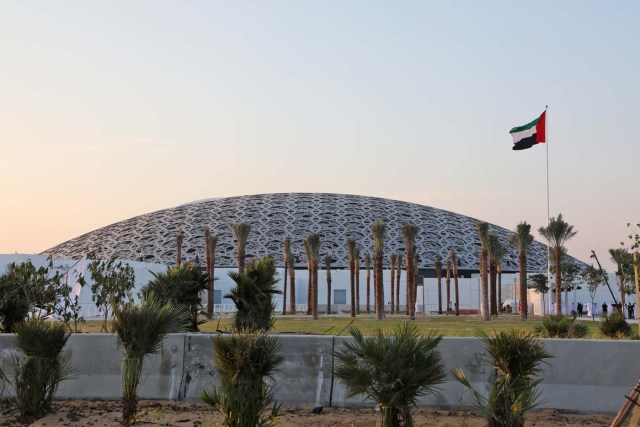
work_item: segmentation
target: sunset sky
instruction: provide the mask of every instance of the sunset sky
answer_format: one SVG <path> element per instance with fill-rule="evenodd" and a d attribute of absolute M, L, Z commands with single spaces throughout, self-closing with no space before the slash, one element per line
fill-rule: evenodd
<path fill-rule="evenodd" d="M 532 121 L 549 105 L 548 116 L 551 216 L 561 213 L 579 232 L 568 245 L 571 254 L 587 262 L 593 248 L 606 268 L 613 268 L 606 252 L 628 238 L 627 222 L 640 223 L 639 171 L 640 63 L 640 1 L 563 1 L 513 2 L 501 1 L 108 1 L 1 1 L 0 10 L 0 253 L 36 253 L 83 233 L 137 215 L 204 198 L 275 192 L 333 192 L 392 198 L 450 210 L 511 229 L 524 219 L 536 229 L 547 221 L 544 145 L 513 152 L 509 129 Z"/>

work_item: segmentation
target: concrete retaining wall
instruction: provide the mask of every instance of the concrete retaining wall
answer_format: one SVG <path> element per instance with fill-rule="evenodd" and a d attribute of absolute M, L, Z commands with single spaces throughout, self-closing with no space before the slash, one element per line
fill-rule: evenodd
<path fill-rule="evenodd" d="M 554 357 L 543 369 L 542 396 L 545 400 L 543 407 L 583 412 L 616 412 L 624 401 L 624 396 L 640 377 L 640 366 L 635 362 L 640 354 L 640 341 L 566 340 L 545 340 L 546 347 Z M 273 379 L 278 401 L 288 405 L 357 406 L 373 406 L 372 402 L 364 400 L 360 397 L 347 398 L 344 389 L 332 373 L 334 351 L 349 337 L 280 335 L 285 362 Z M 217 374 L 213 361 L 212 334 L 173 334 L 166 337 L 163 353 L 145 358 L 140 397 L 155 399 L 197 401 L 202 390 L 207 389 L 217 382 Z M 64 350 L 74 366 L 74 378 L 61 383 L 56 398 L 99 399 L 120 399 L 120 365 L 122 351 L 117 348 L 115 334 L 73 334 Z M 488 391 L 492 368 L 483 362 L 484 350 L 479 340 L 474 338 L 444 338 L 439 347 L 448 375 L 439 392 L 421 400 L 421 405 L 453 408 L 471 403 L 471 395 L 451 376 L 451 369 L 462 368 L 477 390 Z M 5 371 L 14 349 L 12 335 L 0 334 L 0 363 L 4 363 Z"/>

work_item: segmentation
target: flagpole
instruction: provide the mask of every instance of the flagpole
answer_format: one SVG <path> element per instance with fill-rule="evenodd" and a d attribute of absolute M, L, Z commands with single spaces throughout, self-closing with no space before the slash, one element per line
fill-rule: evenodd
<path fill-rule="evenodd" d="M 549 184 L 549 139 L 548 135 L 549 135 L 548 121 L 547 114 L 545 114 L 545 136 L 546 154 L 546 185 L 547 207 L 547 221 L 548 227 L 550 224 L 550 207 Z M 550 244 L 547 240 L 547 282 L 549 287 L 551 288 L 550 267 Z M 555 315 L 551 312 L 552 304 L 551 292 L 550 297 L 548 302 L 550 315 Z M 548 109 L 548 104 L 545 107 L 545 113 L 546 113 Z"/>

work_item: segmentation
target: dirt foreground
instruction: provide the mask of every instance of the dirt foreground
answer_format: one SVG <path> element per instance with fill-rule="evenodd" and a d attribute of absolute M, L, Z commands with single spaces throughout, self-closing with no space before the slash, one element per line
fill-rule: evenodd
<path fill-rule="evenodd" d="M 174 402 L 142 401 L 140 405 L 140 416 L 137 425 L 144 426 L 205 427 L 222 426 L 222 417 L 205 404 Z M 118 426 L 120 418 L 120 406 L 118 402 L 110 401 L 75 401 L 57 401 L 54 405 L 55 412 L 30 425 L 36 427 L 59 427 Z M 302 426 L 309 427 L 370 427 L 379 424 L 379 414 L 373 408 L 361 409 L 324 408 L 320 414 L 313 414 L 310 407 L 296 408 L 284 407 L 276 425 L 284 427 Z M 544 427 L 567 426 L 609 426 L 613 416 L 604 414 L 576 414 L 562 413 L 552 410 L 544 410 L 531 415 L 527 419 L 526 425 Z M 464 413 L 453 414 L 445 410 L 417 409 L 414 413 L 415 426 L 454 427 L 462 426 L 483 427 L 487 424 L 484 419 L 474 414 Z M 5 402 L 1 407 L 0 426 L 25 426 L 29 424 L 18 424 L 16 410 L 9 410 Z"/>

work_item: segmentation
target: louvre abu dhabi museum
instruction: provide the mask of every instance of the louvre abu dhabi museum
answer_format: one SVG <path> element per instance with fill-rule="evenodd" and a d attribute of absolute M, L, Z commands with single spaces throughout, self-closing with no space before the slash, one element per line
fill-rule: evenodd
<path fill-rule="evenodd" d="M 479 308 L 478 259 L 480 243 L 476 230 L 477 219 L 432 207 L 406 202 L 366 196 L 318 193 L 275 193 L 201 200 L 127 219 L 84 234 L 48 249 L 39 255 L 57 260 L 76 260 L 91 252 L 99 259 L 115 258 L 125 260 L 141 270 L 140 286 L 153 276 L 148 272 L 159 271 L 176 262 L 176 234 L 184 234 L 182 249 L 183 261 L 200 262 L 204 259 L 204 228 L 208 227 L 211 233 L 218 236 L 216 251 L 216 304 L 222 307 L 231 303 L 222 297 L 232 284 L 226 273 L 237 266 L 236 243 L 230 225 L 239 222 L 249 223 L 252 227 L 246 249 L 246 258 L 269 256 L 274 258 L 282 276 L 284 239 L 290 238 L 296 268 L 301 270 L 296 279 L 296 302 L 306 303 L 307 276 L 303 272 L 307 266 L 302 241 L 308 234 L 317 233 L 321 239 L 321 256 L 328 254 L 333 258 L 333 299 L 337 307 L 348 302 L 348 255 L 345 243 L 346 238 L 354 238 L 360 247 L 361 274 L 360 287 L 364 286 L 364 255 L 374 251 L 370 228 L 375 219 L 383 219 L 388 233 L 384 243 L 385 268 L 389 268 L 391 253 L 404 254 L 405 250 L 401 229 L 404 224 L 415 224 L 421 228 L 416 240 L 419 257 L 419 284 L 418 299 L 425 313 L 435 306 L 435 278 L 434 262 L 436 258 L 447 259 L 452 248 L 456 252 L 461 293 L 461 308 Z M 503 275 L 503 296 L 515 298 L 515 280 L 518 269 L 517 249 L 507 242 L 513 231 L 490 223 L 489 228 L 507 249 L 502 265 Z M 534 241 L 528 253 L 528 274 L 546 272 L 547 245 Z M 319 303 L 326 301 L 326 290 L 319 286 Z"/>

